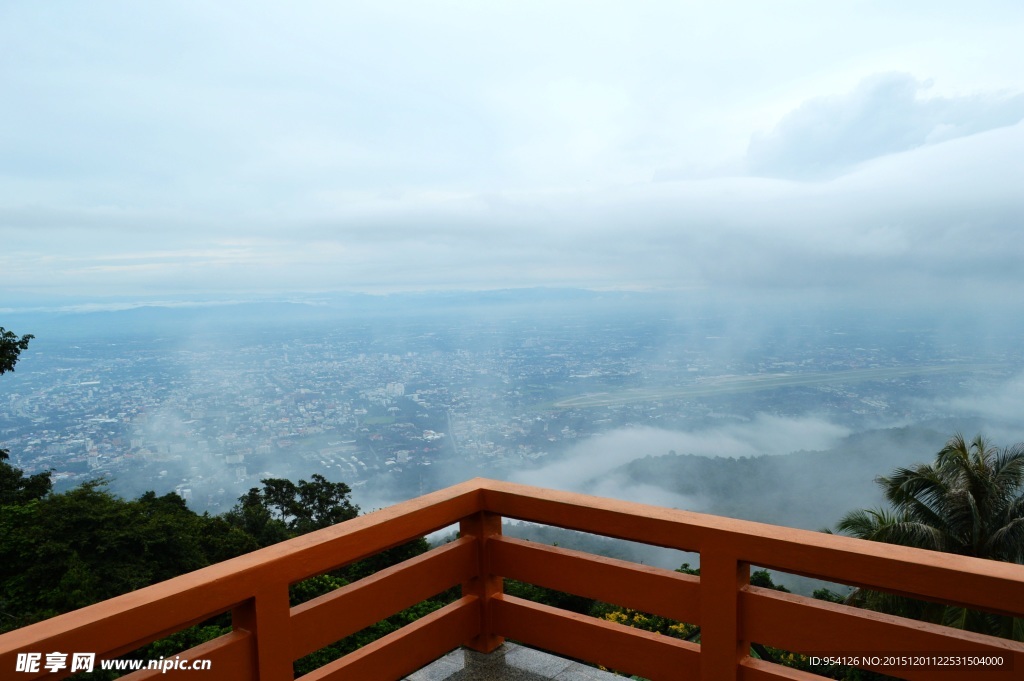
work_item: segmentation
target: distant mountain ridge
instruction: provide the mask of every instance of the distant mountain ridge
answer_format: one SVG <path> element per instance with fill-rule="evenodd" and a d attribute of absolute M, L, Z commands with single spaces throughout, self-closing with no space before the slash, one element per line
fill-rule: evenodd
<path fill-rule="evenodd" d="M 37 335 L 53 332 L 93 335 L 100 333 L 149 330 L 162 334 L 191 332 L 198 328 L 215 329 L 275 325 L 331 323 L 352 319 L 402 318 L 452 314 L 526 318 L 547 312 L 599 312 L 634 310 L 639 305 L 660 305 L 665 301 L 661 295 L 620 292 L 601 292 L 577 289 L 527 288 L 498 290 L 409 293 L 378 295 L 356 293 L 313 295 L 273 300 L 224 300 L 208 299 L 107 301 L 12 308 L 3 313 L 4 320 L 11 328 L 32 328 Z"/>
<path fill-rule="evenodd" d="M 789 454 L 734 458 L 681 454 L 671 454 L 634 460 L 611 473 L 633 483 L 650 485 L 672 493 L 694 498 L 699 506 L 688 510 L 813 530 L 832 526 L 846 511 L 878 505 L 883 500 L 874 480 L 876 476 L 887 475 L 896 467 L 929 462 L 957 428 L 971 434 L 981 427 L 981 421 L 936 421 L 905 427 L 864 431 L 847 437 L 833 449 L 822 451 L 800 451 Z"/>

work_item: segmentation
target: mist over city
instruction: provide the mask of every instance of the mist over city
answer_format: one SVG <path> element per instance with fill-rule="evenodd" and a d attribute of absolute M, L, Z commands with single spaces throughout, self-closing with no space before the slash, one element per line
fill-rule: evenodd
<path fill-rule="evenodd" d="M 7 103 L 0 117 L 0 326 L 35 339 L 0 385 L 0 446 L 27 475 L 51 470 L 57 490 L 102 478 L 117 495 L 177 492 L 198 512 L 223 513 L 263 479 L 324 477 L 352 486 L 354 500 L 365 512 L 478 476 L 816 530 L 883 501 L 874 479 L 894 468 L 931 460 L 951 435 L 983 433 L 1001 446 L 1024 441 L 1024 229 L 1024 71 L 1020 70 L 1024 11 L 1018 2 L 817 4 L 782 9 L 749 3 L 594 6 L 588 3 L 380 4 L 365 7 L 231 3 L 11 5 L 0 10 L 1 84 Z"/>
<path fill-rule="evenodd" d="M 3 381 L 2 445 L 27 474 L 51 470 L 59 490 L 99 477 L 125 497 L 175 490 L 195 509 L 221 514 L 265 478 L 309 479 L 314 473 L 352 486 L 354 501 L 368 511 L 478 476 L 812 529 L 831 526 L 850 510 L 882 503 L 873 478 L 894 468 L 927 460 L 953 432 L 982 433 L 1010 444 L 1024 439 L 1017 415 L 1023 399 L 1018 327 L 974 327 L 981 335 L 964 339 L 919 316 L 874 317 L 827 310 L 749 310 L 735 317 L 687 306 L 673 307 L 676 295 L 529 290 L 471 294 L 365 296 L 333 303 L 130 309 L 112 312 L 30 313 L 10 317 L 37 335 L 20 366 Z"/>

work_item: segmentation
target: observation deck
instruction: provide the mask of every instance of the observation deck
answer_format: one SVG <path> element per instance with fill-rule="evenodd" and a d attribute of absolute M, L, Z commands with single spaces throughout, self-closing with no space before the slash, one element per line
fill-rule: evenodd
<path fill-rule="evenodd" d="M 0 678 L 60 679 L 68 672 L 14 672 L 19 652 L 94 651 L 101 659 L 123 655 L 159 638 L 229 611 L 233 631 L 182 653 L 182 658 L 211 660 L 211 672 L 143 670 L 121 678 L 238 681 L 291 681 L 294 661 L 437 594 L 462 585 L 458 600 L 300 678 L 310 681 L 340 680 L 383 681 L 441 679 L 447 654 L 461 647 L 480 655 L 509 655 L 505 640 L 654 680 L 811 680 L 823 677 L 750 656 L 752 643 L 810 655 L 860 655 L 859 666 L 907 679 L 977 679 L 999 681 L 1024 678 L 1024 644 L 749 585 L 750 565 L 1004 615 L 1024 617 L 1024 566 L 864 541 L 844 537 L 482 479 L 475 479 L 0 636 Z M 502 536 L 501 518 L 519 519 L 700 554 L 700 577 Z M 505 577 L 701 626 L 700 643 L 689 642 L 528 601 L 502 593 Z M 300 605 L 290 607 L 288 586 L 457 523 L 459 539 Z M 887 655 L 1002 658 L 1000 667 L 885 666 L 873 663 Z M 452 679 L 484 679 L 467 673 Z"/>

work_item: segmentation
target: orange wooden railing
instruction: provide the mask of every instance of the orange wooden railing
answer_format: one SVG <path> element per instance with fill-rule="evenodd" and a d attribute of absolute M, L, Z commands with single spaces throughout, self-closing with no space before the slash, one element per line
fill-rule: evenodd
<path fill-rule="evenodd" d="M 232 612 L 233 632 L 183 653 L 182 658 L 211 660 L 212 672 L 137 671 L 127 679 L 170 678 L 278 681 L 292 678 L 292 661 L 460 583 L 461 599 L 302 678 L 309 679 L 396 680 L 462 644 L 487 653 L 506 637 L 562 655 L 590 661 L 651 679 L 753 680 L 822 678 L 748 656 L 751 642 L 803 653 L 1002 655 L 1002 667 L 936 669 L 903 665 L 894 674 L 909 679 L 978 679 L 994 681 L 1024 678 L 1024 644 L 852 608 L 748 585 L 751 565 L 1020 617 L 1024 615 L 1024 566 L 906 548 L 811 532 L 487 480 L 477 479 L 0 636 L 0 679 L 63 678 L 61 674 L 14 673 L 18 652 L 97 652 L 102 657 L 120 656 L 149 642 L 223 612 Z M 502 537 L 503 516 L 700 553 L 700 577 Z M 700 645 L 525 601 L 501 593 L 505 576 L 700 625 Z M 460 539 L 299 606 L 289 607 L 288 585 L 373 554 L 459 522 Z"/>

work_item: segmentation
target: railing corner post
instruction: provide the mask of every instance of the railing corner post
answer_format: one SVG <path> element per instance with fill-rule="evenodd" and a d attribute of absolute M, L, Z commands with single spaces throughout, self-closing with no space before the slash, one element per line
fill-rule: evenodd
<path fill-rule="evenodd" d="M 739 560 L 735 556 L 716 551 L 702 551 L 700 563 L 701 641 L 701 678 L 706 680 L 733 681 L 739 677 L 739 664 L 749 653 L 750 642 L 743 639 L 740 606 L 740 591 L 750 583 L 750 564 Z"/>
<path fill-rule="evenodd" d="M 252 636 L 254 663 L 258 681 L 291 681 L 294 677 L 291 656 L 289 618 L 290 614 L 289 593 L 286 585 L 279 588 L 268 588 L 256 591 L 254 597 L 234 608 L 231 612 L 233 629 L 249 631 Z"/>
<path fill-rule="evenodd" d="M 501 534 L 501 516 L 493 513 L 481 511 L 465 518 L 460 522 L 460 534 L 477 538 L 478 554 L 478 571 L 476 576 L 462 585 L 462 595 L 473 595 L 478 597 L 480 605 L 480 633 L 464 645 L 480 652 L 490 653 L 504 642 L 504 638 L 493 633 L 491 622 L 491 601 L 503 592 L 503 582 L 502 577 L 494 575 L 491 569 L 487 545 L 490 537 Z"/>

